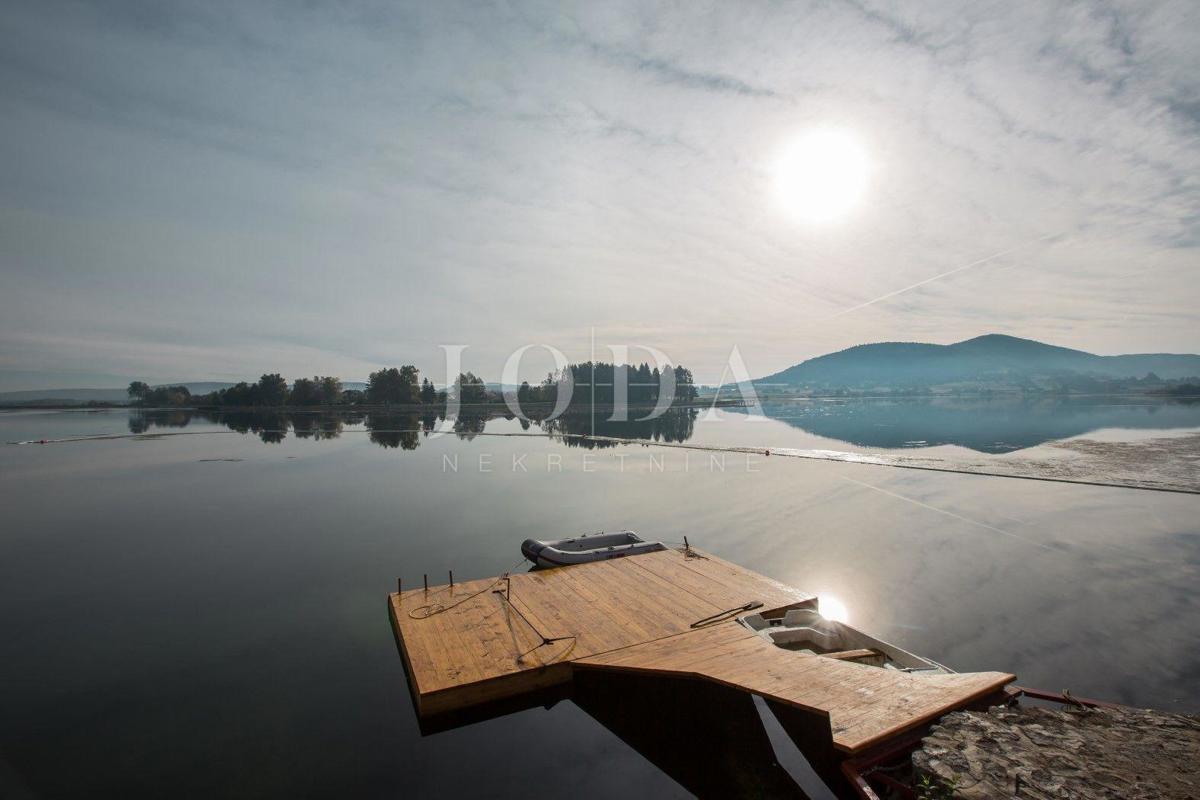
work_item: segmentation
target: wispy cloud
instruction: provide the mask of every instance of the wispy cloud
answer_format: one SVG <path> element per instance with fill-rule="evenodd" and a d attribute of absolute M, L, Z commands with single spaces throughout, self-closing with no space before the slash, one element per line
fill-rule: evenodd
<path fill-rule="evenodd" d="M 154 380 L 209 375 L 252 377 L 267 366 L 358 375 L 372 366 L 407 361 L 433 369 L 442 342 L 469 342 L 468 367 L 494 378 L 509 351 L 536 340 L 579 349 L 593 324 L 615 342 L 654 344 L 714 381 L 733 343 L 760 375 L 810 356 L 866 341 L 920 338 L 946 342 L 997 329 L 1091 350 L 1198 350 L 1200 234 L 1200 51 L 1194 45 L 1200 7 L 1193 3 L 964 6 L 857 3 L 737 4 L 348 4 L 300 7 L 289 3 L 111 4 L 17 2 L 0 24 L 0 388 L 25 388 L 26 375 L 79 370 Z M 851 215 L 823 228 L 796 224 L 771 200 L 772 164 L 791 137 L 820 124 L 852 128 L 867 146 L 873 167 L 868 194 Z"/>
<path fill-rule="evenodd" d="M 732 75 L 689 69 L 665 58 L 643 54 L 585 39 L 579 39 L 580 44 L 594 56 L 610 63 L 648 75 L 656 80 L 690 89 L 760 98 L 782 98 L 779 93 L 767 87 L 753 85 Z"/>
<path fill-rule="evenodd" d="M 828 317 L 832 319 L 844 315 L 906 293 L 913 290 L 964 271 L 980 266 L 1020 251 L 1037 243 L 1055 238 L 1055 234 L 1047 234 L 1036 239 L 992 254 L 893 291 L 842 310 Z"/>

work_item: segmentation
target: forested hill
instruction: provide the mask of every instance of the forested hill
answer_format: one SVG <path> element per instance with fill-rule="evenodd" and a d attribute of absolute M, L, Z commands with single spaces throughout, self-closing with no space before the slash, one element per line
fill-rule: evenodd
<path fill-rule="evenodd" d="M 993 384 L 1018 384 L 1044 379 L 1100 378 L 1105 379 L 1143 378 L 1149 374 L 1161 379 L 1178 379 L 1200 376 L 1200 355 L 1140 354 L 1104 356 L 1005 335 L 991 334 L 948 345 L 892 342 L 861 345 L 808 360 L 754 382 L 762 386 L 781 385 L 797 387 L 929 386 L 954 383 Z"/>

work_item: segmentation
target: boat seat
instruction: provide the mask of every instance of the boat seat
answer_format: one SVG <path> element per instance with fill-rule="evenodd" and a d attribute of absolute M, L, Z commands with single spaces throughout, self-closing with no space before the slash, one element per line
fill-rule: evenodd
<path fill-rule="evenodd" d="M 845 661 L 867 664 L 873 666 L 882 666 L 886 659 L 885 654 L 877 650 L 871 649 L 854 649 L 825 653 L 821 654 L 825 657 Z"/>
<path fill-rule="evenodd" d="M 835 634 L 809 627 L 781 627 L 777 629 L 770 629 L 761 634 L 769 637 L 772 642 L 780 646 L 796 645 L 802 643 L 809 643 L 820 651 L 832 651 L 841 646 L 841 637 Z"/>
<path fill-rule="evenodd" d="M 744 625 L 752 630 L 757 631 L 765 630 L 771 626 L 769 621 L 763 617 L 761 613 L 756 613 L 741 617 L 739 621 Z"/>
<path fill-rule="evenodd" d="M 822 654 L 827 657 L 842 660 L 856 660 L 862 658 L 878 655 L 877 651 L 869 649 L 855 649 L 851 650 L 839 651 Z"/>
<path fill-rule="evenodd" d="M 789 609 L 785 614 L 782 625 L 790 627 L 805 627 L 826 622 L 819 612 L 810 608 Z"/>

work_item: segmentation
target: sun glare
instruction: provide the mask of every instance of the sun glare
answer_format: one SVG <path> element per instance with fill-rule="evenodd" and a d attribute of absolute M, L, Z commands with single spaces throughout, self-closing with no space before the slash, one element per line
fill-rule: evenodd
<path fill-rule="evenodd" d="M 835 596 L 828 594 L 819 594 L 818 606 L 820 614 L 826 619 L 845 623 L 848 622 L 848 610 L 844 603 Z"/>
<path fill-rule="evenodd" d="M 800 137 L 786 148 L 775 169 L 775 188 L 779 202 L 790 215 L 807 222 L 828 222 L 843 216 L 858 203 L 866 187 L 869 169 L 866 153 L 856 137 L 848 131 L 828 128 L 812 131 Z"/>

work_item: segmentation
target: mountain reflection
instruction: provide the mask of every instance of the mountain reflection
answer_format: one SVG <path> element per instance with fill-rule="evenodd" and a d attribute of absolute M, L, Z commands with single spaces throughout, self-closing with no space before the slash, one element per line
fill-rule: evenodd
<path fill-rule="evenodd" d="M 1166 402 L 1136 398 L 1102 397 L 1059 398 L 1029 398 L 1019 397 L 996 399 L 960 398 L 882 399 L 835 401 L 802 401 L 764 402 L 761 407 L 764 415 L 815 435 L 867 448 L 894 449 L 955 445 L 990 454 L 1011 452 L 1105 428 L 1160 429 L 1200 427 L 1200 404 L 1184 401 Z"/>

